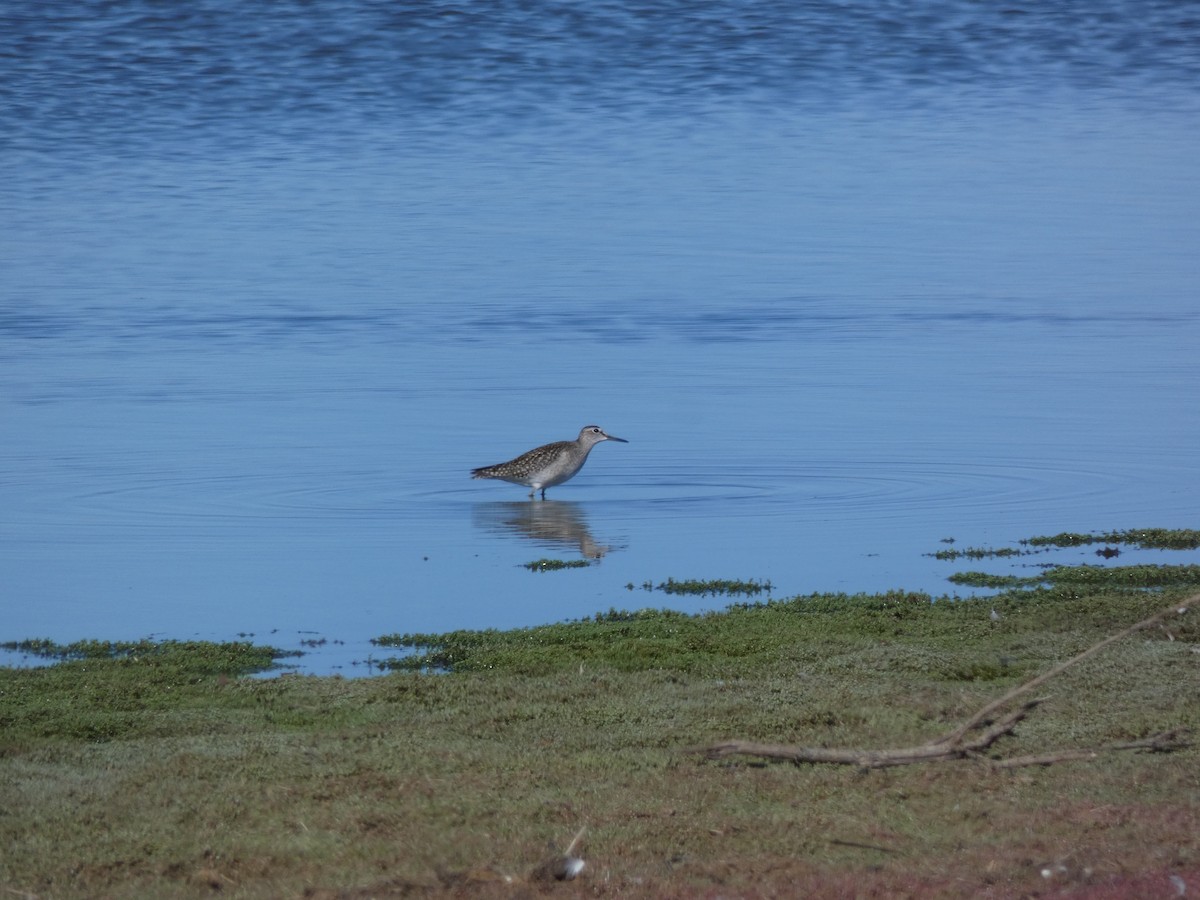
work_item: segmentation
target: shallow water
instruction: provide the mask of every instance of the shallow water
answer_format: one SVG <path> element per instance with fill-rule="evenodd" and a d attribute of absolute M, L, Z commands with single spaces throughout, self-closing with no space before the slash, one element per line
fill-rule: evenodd
<path fill-rule="evenodd" d="M 999 545 L 1053 531 L 1195 526 L 1200 248 L 1196 25 L 1172 3 L 996 12 L 964 4 L 802 6 L 722 3 L 699 14 L 687 7 L 497 5 L 493 15 L 364 3 L 275 7 L 248 20 L 213 1 L 169 18 L 136 3 L 59 5 L 7 21 L 0 112 L 7 177 L 0 185 L 0 429 L 0 638 L 236 637 L 307 650 L 302 671 L 366 674 L 375 635 L 534 624 L 624 607 L 717 608 L 725 599 L 669 597 L 626 587 L 673 578 L 769 579 L 776 594 L 901 588 L 943 593 L 956 566 L 927 556 L 945 545 Z M 600 445 L 579 477 L 530 505 L 523 489 L 466 474 L 595 422 L 631 443 Z M 531 574 L 522 562 L 597 557 L 589 569 Z M 1101 562 L 1083 548 L 1062 558 Z"/>

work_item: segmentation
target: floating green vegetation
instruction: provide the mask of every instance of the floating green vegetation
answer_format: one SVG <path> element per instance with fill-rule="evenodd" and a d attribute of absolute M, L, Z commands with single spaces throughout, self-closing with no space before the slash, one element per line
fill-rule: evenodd
<path fill-rule="evenodd" d="M 1150 565 L 1116 566 L 1114 567 L 1088 566 L 1056 566 L 1045 571 L 1040 579 L 1055 585 L 1086 586 L 1096 588 L 1136 587 L 1140 588 L 1185 587 L 1200 585 L 1200 565 Z"/>
<path fill-rule="evenodd" d="M 969 571 L 952 574 L 948 579 L 951 583 L 971 587 L 998 589 L 1025 586 L 1031 586 L 1038 583 L 1039 579 L 1024 579 L 1017 576 L 1001 575 L 975 571 Z"/>
<path fill-rule="evenodd" d="M 961 558 L 974 559 L 1012 557 L 1030 554 L 1041 551 L 1023 550 L 1015 548 L 973 548 L 943 550 L 927 555 L 940 560 L 955 560 Z"/>
<path fill-rule="evenodd" d="M 1146 549 L 1168 549 L 1183 550 L 1200 548 L 1200 530 L 1186 529 L 1134 529 L 1096 534 L 1083 534 L 1066 532 L 1051 536 L 1042 536 L 1030 538 L 1019 542 L 1031 546 L 1040 547 L 1044 546 L 1069 547 L 1100 543 L 1130 544 Z"/>
<path fill-rule="evenodd" d="M 1099 589 L 1185 587 L 1200 586 L 1200 565 L 1151 565 L 1147 564 L 1121 567 L 1083 566 L 1048 566 L 1040 575 L 1028 577 L 1001 575 L 975 571 L 955 573 L 947 579 L 954 584 L 980 588 L 1001 589 L 1035 588 L 1045 584 Z"/>
<path fill-rule="evenodd" d="M 561 560 L 544 558 L 523 564 L 523 567 L 533 571 L 539 572 L 552 571 L 575 568 L 582 568 L 590 566 L 590 561 L 586 560 Z"/>
<path fill-rule="evenodd" d="M 710 595 L 743 595 L 752 596 L 764 592 L 769 593 L 773 587 L 770 581 L 762 582 L 751 580 L 695 580 L 677 581 L 669 577 L 666 581 L 656 585 L 648 581 L 640 586 L 642 590 L 649 591 L 657 590 L 669 594 L 681 594 L 705 596 Z M 630 583 L 625 586 L 630 591 L 637 589 L 634 584 Z"/>
<path fill-rule="evenodd" d="M 136 641 L 114 641 L 86 640 L 63 644 L 47 639 L 27 639 L 1 643 L 0 648 L 62 662 L 109 661 L 130 666 L 165 667 L 178 666 L 214 674 L 239 674 L 266 670 L 273 667 L 276 659 L 300 654 L 245 642 L 216 642 L 141 639 Z"/>
<path fill-rule="evenodd" d="M 1116 588 L 1129 587 L 1148 589 L 1177 585 L 1186 586 L 1200 583 L 1195 576 L 1200 567 L 1182 566 L 1139 565 L 1107 568 L 1100 566 L 1057 566 L 1045 564 L 1040 575 L 1033 576 L 1001 575 L 975 571 L 960 572 L 948 577 L 951 583 L 979 588 L 1002 589 L 1027 589 L 1046 584 L 1087 585 Z M 1106 560 L 1121 556 L 1117 544 L 1133 545 L 1145 549 L 1191 550 L 1200 547 L 1200 531 L 1187 529 L 1131 529 L 1091 534 L 1069 533 L 1023 539 L 1019 543 L 1029 549 L 1007 548 L 987 548 L 945 549 L 929 555 L 941 560 L 997 558 L 1014 557 L 1051 551 L 1056 548 L 1076 547 L 1099 543 L 1106 545 L 1095 553 Z"/>
<path fill-rule="evenodd" d="M 1190 550 L 1200 547 L 1200 531 L 1189 529 L 1132 529 L 1091 534 L 1065 532 L 1049 536 L 1037 536 L 1019 541 L 1025 547 L 1034 549 L 973 547 L 961 549 L 945 549 L 928 555 L 940 560 L 973 559 L 1014 557 L 1043 552 L 1050 549 L 1084 546 L 1098 543 L 1131 545 L 1146 549 Z M 1107 557 L 1119 555 L 1119 551 L 1113 550 L 1097 552 Z"/>

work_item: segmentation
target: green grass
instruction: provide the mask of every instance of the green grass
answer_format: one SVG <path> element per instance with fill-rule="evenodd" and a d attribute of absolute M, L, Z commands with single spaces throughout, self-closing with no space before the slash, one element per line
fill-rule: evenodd
<path fill-rule="evenodd" d="M 720 612 L 692 616 L 664 610 L 610 611 L 585 620 L 529 629 L 396 636 L 390 642 L 420 649 L 412 670 L 361 680 L 290 676 L 267 680 L 238 677 L 273 658 L 268 648 L 171 642 L 79 658 L 41 669 L 0 669 L 0 893 L 46 897 L 257 897 L 536 896 L 536 890 L 495 879 L 523 875 L 586 824 L 584 878 L 551 892 L 619 897 L 770 896 L 1173 896 L 1168 874 L 1200 886 L 1200 751 L 1106 754 L 1092 760 L 999 773 L 976 760 L 865 773 L 847 767 L 708 760 L 685 749 L 728 738 L 852 748 L 905 747 L 947 732 L 984 703 L 1187 594 L 1187 582 L 1133 566 L 1102 583 L 1083 567 L 1047 582 L 982 599 L 953 600 L 910 593 L 817 595 L 737 603 Z M 1180 727 L 1200 733 L 1196 688 L 1200 608 L 1116 643 L 1041 688 L 1048 699 L 993 753 L 1013 755 L 1106 744 Z"/>
<path fill-rule="evenodd" d="M 841 668 L 846 658 L 854 659 L 901 639 L 925 638 L 924 652 L 906 664 L 898 650 L 889 666 L 936 667 L 935 654 L 969 639 L 977 642 L 976 653 L 982 659 L 996 660 L 1000 649 L 986 617 L 980 619 L 973 604 L 945 601 L 935 604 L 929 595 L 898 593 L 881 595 L 816 595 L 783 600 L 736 604 L 721 612 L 690 615 L 669 610 L 611 611 L 587 620 L 505 631 L 457 631 L 439 635 L 421 634 L 394 635 L 379 639 L 380 645 L 413 648 L 419 652 L 390 662 L 395 669 L 414 671 L 433 669 L 461 672 L 498 671 L 525 674 L 546 674 L 580 667 L 601 666 L 622 672 L 669 669 L 716 676 L 739 668 L 781 674 L 796 666 Z M 961 671 L 958 661 L 946 668 L 947 673 Z M 973 661 L 963 671 L 981 668 Z"/>

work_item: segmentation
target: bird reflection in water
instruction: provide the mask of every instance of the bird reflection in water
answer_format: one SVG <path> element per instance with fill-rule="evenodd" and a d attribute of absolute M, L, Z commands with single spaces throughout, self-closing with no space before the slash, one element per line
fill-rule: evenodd
<path fill-rule="evenodd" d="M 512 532 L 531 540 L 561 548 L 577 550 L 584 558 L 599 559 L 612 550 L 611 546 L 598 543 L 593 537 L 588 526 L 583 508 L 580 504 L 568 501 L 546 500 L 540 503 L 530 503 L 525 501 L 484 503 L 475 505 L 474 520 L 476 525 L 486 530 L 502 534 Z"/>

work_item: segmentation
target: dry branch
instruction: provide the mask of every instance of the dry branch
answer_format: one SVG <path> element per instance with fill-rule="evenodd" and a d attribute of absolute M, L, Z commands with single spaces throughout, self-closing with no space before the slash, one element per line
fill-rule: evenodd
<path fill-rule="evenodd" d="M 1059 762 L 1083 759 L 1093 759 L 1103 752 L 1140 749 L 1156 752 L 1171 752 L 1188 746 L 1187 729 L 1173 729 L 1147 738 L 1134 741 L 1116 743 L 1092 749 L 1065 750 L 1053 753 L 1020 757 L 991 761 L 994 767 L 1002 769 L 1055 764 Z"/>
<path fill-rule="evenodd" d="M 885 750 L 863 750 L 796 747 L 792 745 L 774 745 L 735 740 L 698 748 L 693 748 L 692 752 L 701 752 L 713 759 L 731 755 L 751 755 L 766 758 L 790 760 L 799 763 L 827 763 L 855 765 L 865 768 L 879 768 L 939 760 L 963 758 L 981 752 L 1007 733 L 1043 700 L 1037 699 L 1029 701 L 999 720 L 973 739 L 953 745 L 929 743 L 913 747 Z"/>
<path fill-rule="evenodd" d="M 688 748 L 685 752 L 706 754 L 709 758 L 743 755 L 805 763 L 824 763 L 854 765 L 867 769 L 964 758 L 977 758 L 1001 737 L 1010 733 L 1022 719 L 1047 698 L 1029 700 L 989 724 L 979 733 L 968 739 L 968 733 L 979 728 L 1005 706 L 1077 663 L 1093 655 L 1109 645 L 1137 631 L 1161 622 L 1169 616 L 1181 614 L 1200 601 L 1200 594 L 1195 594 L 1122 631 L 1103 640 L 982 707 L 954 731 L 916 747 L 880 750 L 815 748 L 737 740 L 730 740 L 699 747 Z M 1108 745 L 1099 748 L 1064 750 L 1041 755 L 989 761 L 998 769 L 1051 764 L 1064 761 L 1095 758 L 1099 753 L 1123 750 L 1145 750 L 1169 752 L 1187 745 L 1185 730 L 1177 729 L 1139 740 Z"/>

